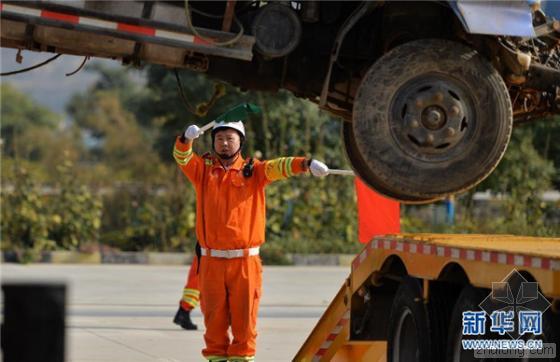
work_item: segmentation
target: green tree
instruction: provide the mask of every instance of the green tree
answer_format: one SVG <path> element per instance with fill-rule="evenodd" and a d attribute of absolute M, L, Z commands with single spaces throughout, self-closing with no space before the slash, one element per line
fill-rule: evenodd
<path fill-rule="evenodd" d="M 54 113 L 47 108 L 39 105 L 27 96 L 8 84 L 1 84 L 2 90 L 1 99 L 2 105 L 0 110 L 2 139 L 2 179 L 5 183 L 9 178 L 13 179 L 15 170 L 24 166 L 37 182 L 52 182 L 53 174 L 49 171 L 55 169 L 64 159 L 69 158 L 75 161 L 81 156 L 81 140 L 72 127 L 63 127 L 62 116 Z"/>
<path fill-rule="evenodd" d="M 13 157 L 17 155 L 25 157 L 30 156 L 29 151 L 25 152 L 24 149 L 28 141 L 24 133 L 32 130 L 41 132 L 47 129 L 52 129 L 58 127 L 61 121 L 60 117 L 46 108 L 38 104 L 8 83 L 2 83 L 0 86 L 0 97 L 1 105 L 0 110 L 3 153 L 9 157 Z"/>
<path fill-rule="evenodd" d="M 552 180 L 553 184 L 556 189 L 560 189 L 560 143 L 555 140 L 560 139 L 560 115 L 556 115 L 535 123 L 527 127 L 533 131 L 534 136 L 533 143 L 536 149 L 542 157 L 548 160 L 551 160 L 555 169 L 555 173 Z"/>
<path fill-rule="evenodd" d="M 191 186 L 178 177 L 184 177 L 173 165 L 168 167 L 168 174 L 177 176 L 159 185 L 156 190 L 148 184 L 127 185 L 122 187 L 114 187 L 112 194 L 105 195 L 101 238 L 103 243 L 125 250 L 149 250 L 172 251 L 184 250 L 192 251 L 196 242 L 195 227 L 195 193 Z"/>
<path fill-rule="evenodd" d="M 90 135 L 89 151 L 86 156 L 87 160 L 94 164 L 101 164 L 107 166 L 103 170 L 103 175 L 106 179 L 104 184 L 110 184 L 118 180 L 123 181 L 134 181 L 148 182 L 157 180 L 162 170 L 159 160 L 152 150 L 152 142 L 137 122 L 134 114 L 126 110 L 115 91 L 109 90 L 99 90 L 89 94 L 82 94 L 74 97 L 69 107 L 70 113 L 73 117 L 75 123 L 78 128 Z"/>
<path fill-rule="evenodd" d="M 517 129 L 513 134 L 511 142 L 501 163 L 485 184 L 493 191 L 505 195 L 504 202 L 504 222 L 508 228 L 508 232 L 520 234 L 545 234 L 543 217 L 546 205 L 541 198 L 543 192 L 549 190 L 551 186 L 551 181 L 554 174 L 554 167 L 552 162 L 542 157 L 533 145 L 534 133 L 531 129 Z"/>
<path fill-rule="evenodd" d="M 51 239 L 55 240 L 59 246 L 65 249 L 76 249 L 86 243 L 92 243 L 97 242 L 99 237 L 98 232 L 101 225 L 102 204 L 99 197 L 91 193 L 87 186 L 80 183 L 75 177 L 76 171 L 71 160 L 67 160 L 57 168 L 58 174 L 56 188 L 56 192 L 51 198 L 51 214 L 50 218 L 51 224 L 49 232 Z"/>
<path fill-rule="evenodd" d="M 541 127 L 538 123 L 532 126 L 518 128 L 514 130 L 509 146 L 502 160 L 496 169 L 488 178 L 475 188 L 460 197 L 458 211 L 461 216 L 456 225 L 425 225 L 419 220 L 407 217 L 404 222 L 407 232 L 420 231 L 487 233 L 503 233 L 523 235 L 558 235 L 558 226 L 547 224 L 547 216 L 558 207 L 542 201 L 543 192 L 550 190 L 555 172 L 553 161 L 545 158 L 541 152 L 534 146 L 540 144 L 540 136 L 536 131 Z M 487 201 L 486 211 L 495 209 L 493 217 L 475 217 L 475 211 L 474 194 L 479 191 L 483 192 L 489 190 L 496 199 L 492 201 Z"/>

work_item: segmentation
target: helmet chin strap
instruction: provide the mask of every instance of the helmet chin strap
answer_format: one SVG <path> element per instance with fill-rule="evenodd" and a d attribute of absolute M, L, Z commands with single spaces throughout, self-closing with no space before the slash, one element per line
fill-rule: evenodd
<path fill-rule="evenodd" d="M 234 154 L 230 156 L 221 155 L 217 153 L 215 154 L 220 158 L 218 159 L 222 160 L 226 161 L 231 159 L 235 157 L 239 154 L 239 151 Z"/>
<path fill-rule="evenodd" d="M 226 161 L 231 159 L 239 155 L 242 147 L 242 145 L 241 144 L 239 148 L 236 152 L 229 156 L 222 155 L 220 154 L 214 149 L 214 153 L 217 155 L 220 160 L 222 160 Z"/>

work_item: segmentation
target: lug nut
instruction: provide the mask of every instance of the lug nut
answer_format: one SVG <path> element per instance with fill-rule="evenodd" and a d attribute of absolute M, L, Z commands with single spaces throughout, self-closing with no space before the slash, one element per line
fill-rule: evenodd
<path fill-rule="evenodd" d="M 458 106 L 454 105 L 450 108 L 450 113 L 455 116 L 459 114 L 460 110 Z"/>
<path fill-rule="evenodd" d="M 419 120 L 414 119 L 410 122 L 410 126 L 413 128 L 418 128 L 420 125 L 418 121 Z"/>
<path fill-rule="evenodd" d="M 417 108 L 423 108 L 424 104 L 422 100 L 419 97 L 417 100 L 416 98 L 415 104 Z"/>
<path fill-rule="evenodd" d="M 434 136 L 432 134 L 428 134 L 430 135 L 427 135 L 426 140 L 426 144 L 428 145 L 432 145 L 434 141 Z"/>
<path fill-rule="evenodd" d="M 450 137 L 454 136 L 456 132 L 454 128 L 450 127 L 449 126 L 446 130 L 446 134 L 449 138 Z"/>
<path fill-rule="evenodd" d="M 434 96 L 434 100 L 437 102 L 442 102 L 444 98 L 444 96 L 442 92 L 437 92 Z"/>

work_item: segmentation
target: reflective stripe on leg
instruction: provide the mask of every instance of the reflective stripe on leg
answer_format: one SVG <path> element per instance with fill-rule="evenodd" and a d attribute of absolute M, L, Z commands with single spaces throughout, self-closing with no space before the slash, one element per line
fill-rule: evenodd
<path fill-rule="evenodd" d="M 228 357 L 226 356 L 205 356 L 205 357 L 208 361 L 215 362 L 226 362 L 228 361 Z"/>
<path fill-rule="evenodd" d="M 228 357 L 228 359 L 229 362 L 248 362 L 246 361 L 252 362 L 256 359 L 255 358 L 254 356 L 232 356 Z"/>

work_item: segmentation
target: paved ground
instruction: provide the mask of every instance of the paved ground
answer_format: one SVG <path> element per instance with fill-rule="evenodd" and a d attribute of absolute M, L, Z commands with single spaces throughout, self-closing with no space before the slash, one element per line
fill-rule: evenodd
<path fill-rule="evenodd" d="M 188 267 L 136 265 L 68 265 L 36 264 L 30 265 L 2 264 L 2 281 L 65 281 L 69 287 L 67 321 L 67 362 L 106 361 L 132 362 L 155 361 L 201 361 L 200 352 L 203 345 L 203 331 L 183 331 L 170 322 L 176 310 Z M 331 299 L 339 289 L 348 273 L 348 267 L 264 267 L 264 288 L 258 327 L 259 331 L 257 361 L 290 361 L 300 347 Z M 203 328 L 202 317 L 198 309 L 194 312 L 194 322 Z"/>

